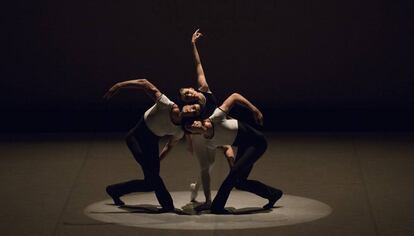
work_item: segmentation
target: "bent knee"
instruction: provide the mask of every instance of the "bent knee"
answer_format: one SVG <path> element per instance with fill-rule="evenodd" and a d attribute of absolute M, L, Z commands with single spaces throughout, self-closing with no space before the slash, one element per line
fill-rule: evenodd
<path fill-rule="evenodd" d="M 264 137 L 260 137 L 262 138 L 257 139 L 254 145 L 259 151 L 259 152 L 264 153 L 266 150 L 268 146 L 268 144 L 265 138 Z"/>
<path fill-rule="evenodd" d="M 237 181 L 236 185 L 235 186 L 236 189 L 239 190 L 245 190 L 246 188 L 244 181 Z"/>
<path fill-rule="evenodd" d="M 127 145 L 131 145 L 134 141 L 135 138 L 134 137 L 133 132 L 129 131 L 131 132 L 128 132 L 124 139 L 127 144 Z"/>
<path fill-rule="evenodd" d="M 278 189 L 276 189 L 275 194 L 280 197 L 283 195 L 283 191 Z"/>

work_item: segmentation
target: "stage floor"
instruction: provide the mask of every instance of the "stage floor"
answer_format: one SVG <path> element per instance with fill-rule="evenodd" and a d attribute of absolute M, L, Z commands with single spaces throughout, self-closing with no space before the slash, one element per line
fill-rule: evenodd
<path fill-rule="evenodd" d="M 414 177 L 414 133 L 266 133 L 269 143 L 267 152 L 256 164 L 250 177 L 283 190 L 286 194 L 271 212 L 282 221 L 294 204 L 295 199 L 318 202 L 329 207 L 330 211 L 322 217 L 311 221 L 287 225 L 266 225 L 262 228 L 251 227 L 225 229 L 218 224 L 205 228 L 202 220 L 188 228 L 149 228 L 135 223 L 103 222 L 87 216 L 88 206 L 108 200 L 105 190 L 105 185 L 142 177 L 142 172 L 130 154 L 123 140 L 123 134 L 103 133 L 95 134 L 73 133 L 67 134 L 0 135 L 0 181 L 1 185 L 0 204 L 1 235 L 132 235 L 216 235 L 365 235 L 414 235 L 414 190 L 412 186 Z M 180 143 L 161 164 L 161 175 L 169 190 L 180 197 L 180 206 L 185 203 L 185 191 L 189 191 L 189 184 L 197 179 L 199 166 L 197 160 L 186 151 L 185 143 Z M 217 190 L 228 171 L 227 163 L 221 153 L 217 153 L 215 166 L 212 172 L 212 189 Z M 213 218 L 216 223 L 221 220 L 232 224 L 238 216 L 224 216 L 228 218 Z M 315 210 L 307 203 L 296 207 L 303 212 L 310 212 Z M 230 204 L 248 204 L 243 207 L 252 207 L 258 197 L 251 195 L 253 202 L 245 201 Z M 161 215 L 166 219 L 178 219 L 170 215 Z M 251 214 L 250 219 L 262 219 L 257 215 Z M 234 194 L 232 201 L 237 202 L 238 195 Z M 203 195 L 199 194 L 199 200 L 203 201 Z M 298 215 L 291 214 L 291 220 Z"/>

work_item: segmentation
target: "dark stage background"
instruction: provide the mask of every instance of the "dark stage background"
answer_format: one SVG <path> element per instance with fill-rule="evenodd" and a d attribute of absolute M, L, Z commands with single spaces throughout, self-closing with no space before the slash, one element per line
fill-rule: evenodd
<path fill-rule="evenodd" d="M 3 132 L 76 131 L 123 131 L 133 126 L 142 112 L 151 105 L 151 100 L 139 91 L 124 91 L 106 103 L 101 97 L 114 82 L 136 78 L 147 78 L 169 96 L 175 99 L 179 86 L 195 86 L 195 71 L 190 44 L 191 35 L 197 27 L 206 35 L 197 43 L 207 78 L 213 92 L 221 100 L 236 91 L 244 95 L 264 111 L 266 130 L 297 131 L 301 130 L 344 131 L 356 130 L 395 131 L 413 130 L 414 109 L 413 80 L 413 10 L 410 1 L 336 0 L 316 1 L 269 1 L 226 0 L 218 1 L 155 0 L 135 1 L 16 1 L 8 6 L 3 6 L 1 90 L 0 101 L 2 117 L 1 128 Z"/>

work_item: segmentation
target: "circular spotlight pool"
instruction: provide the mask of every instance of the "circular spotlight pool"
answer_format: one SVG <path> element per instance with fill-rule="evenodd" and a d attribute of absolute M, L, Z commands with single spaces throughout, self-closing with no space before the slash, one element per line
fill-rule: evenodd
<path fill-rule="evenodd" d="M 315 220 L 322 218 L 330 214 L 332 210 L 328 205 L 319 201 L 313 199 L 285 194 L 276 204 L 274 208 L 269 210 L 265 210 L 261 208 L 268 201 L 257 196 L 247 192 L 237 191 L 232 191 L 226 206 L 233 214 L 225 215 L 216 215 L 205 212 L 198 214 L 192 209 L 196 204 L 189 202 L 190 197 L 190 193 L 188 192 L 171 192 L 174 202 L 176 208 L 180 208 L 189 215 L 179 215 L 172 213 L 155 213 L 154 211 L 159 204 L 155 197 L 155 193 L 143 193 L 133 194 L 122 197 L 126 205 L 122 207 L 118 207 L 113 204 L 111 199 L 100 201 L 92 204 L 85 208 L 84 212 L 88 216 L 96 220 L 108 223 L 113 223 L 121 225 L 145 228 L 188 230 L 236 229 L 259 228 L 298 224 Z M 217 193 L 213 191 L 212 193 L 213 197 Z"/>

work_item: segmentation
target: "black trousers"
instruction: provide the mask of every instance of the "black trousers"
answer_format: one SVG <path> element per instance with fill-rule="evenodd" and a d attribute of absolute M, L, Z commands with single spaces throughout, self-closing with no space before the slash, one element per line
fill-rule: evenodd
<path fill-rule="evenodd" d="M 113 188 L 119 197 L 129 193 L 136 192 L 148 192 L 155 191 L 157 199 L 162 207 L 166 209 L 174 208 L 172 198 L 159 174 L 160 170 L 159 147 L 159 137 L 155 135 L 150 131 L 142 118 L 132 130 L 130 130 L 126 137 L 126 142 L 137 163 L 141 166 L 144 175 L 144 179 L 138 179 L 111 185 L 112 189 Z"/>
<path fill-rule="evenodd" d="M 223 209 L 226 203 L 232 189 L 235 187 L 240 190 L 247 191 L 255 194 L 264 198 L 269 199 L 276 194 L 280 194 L 281 191 L 255 180 L 249 180 L 247 179 L 252 169 L 254 164 L 264 153 L 267 147 L 267 142 L 264 136 L 261 132 L 246 124 L 239 121 L 238 124 L 238 133 L 235 142 L 232 146 L 237 146 L 238 150 L 235 158 L 235 162 L 233 167 L 221 185 L 216 196 L 213 201 L 211 208 L 217 210 Z"/>

